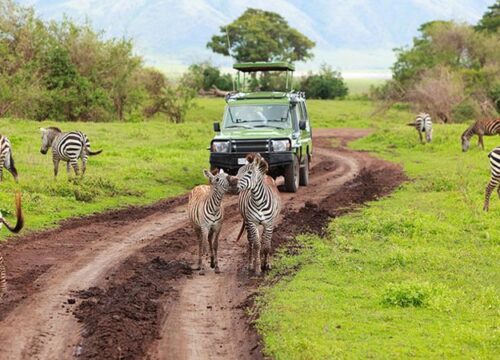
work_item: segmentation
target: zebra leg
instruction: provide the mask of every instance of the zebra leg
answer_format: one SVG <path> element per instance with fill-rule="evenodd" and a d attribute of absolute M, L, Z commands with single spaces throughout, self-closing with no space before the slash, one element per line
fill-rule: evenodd
<path fill-rule="evenodd" d="M 484 211 L 488 211 L 489 209 L 489 202 L 491 194 L 493 191 L 498 185 L 498 181 L 496 181 L 494 177 L 492 177 L 486 188 L 485 195 L 485 200 L 483 208 Z M 500 196 L 500 187 L 498 190 Z"/>
<path fill-rule="evenodd" d="M 78 176 L 79 174 L 78 160 L 77 159 L 74 159 L 70 160 L 70 163 L 74 170 L 75 174 L 75 176 Z"/>
<path fill-rule="evenodd" d="M 253 223 L 247 222 L 245 226 L 246 226 L 247 230 L 248 250 L 248 270 L 251 271 L 253 270 L 254 256 L 254 251 L 256 232 L 258 236 L 258 231 L 257 227 Z"/>
<path fill-rule="evenodd" d="M 87 156 L 84 154 L 82 157 L 82 174 L 81 176 L 83 177 L 85 173 L 86 169 L 87 160 Z"/>
<path fill-rule="evenodd" d="M 203 257 L 206 251 L 206 245 L 205 245 L 208 241 L 208 233 L 209 233 L 208 229 L 200 229 L 199 244 L 199 255 L 198 260 L 199 274 L 201 275 L 205 275 L 205 268 L 203 262 Z"/>
<path fill-rule="evenodd" d="M 213 268 L 215 267 L 214 260 L 214 256 L 213 241 L 214 233 L 215 233 L 214 229 L 210 229 L 209 233 L 208 234 L 208 239 L 210 254 L 210 267 Z"/>
<path fill-rule="evenodd" d="M 59 165 L 60 160 L 55 158 L 53 159 L 54 169 L 54 178 L 57 178 Z"/>
<path fill-rule="evenodd" d="M 478 147 L 479 145 L 482 149 L 483 150 L 484 150 L 483 135 L 479 134 L 478 135 Z"/>
<path fill-rule="evenodd" d="M 6 272 L 5 268 L 4 261 L 3 257 L 0 255 L 0 299 L 3 297 L 6 292 L 7 288 L 6 277 Z"/>
<path fill-rule="evenodd" d="M 417 130 L 419 135 L 420 143 L 424 143 L 423 138 L 421 131 Z"/>
<path fill-rule="evenodd" d="M 257 225 L 256 227 L 255 225 L 255 233 L 254 240 L 253 244 L 254 270 L 255 275 L 259 276 L 261 273 L 261 240 Z"/>
<path fill-rule="evenodd" d="M 70 175 L 70 163 L 68 160 L 66 163 L 66 167 L 68 178 Z"/>
<path fill-rule="evenodd" d="M 265 224 L 264 227 L 262 238 L 262 242 L 264 259 L 262 266 L 262 270 L 266 271 L 271 269 L 270 257 L 271 249 L 271 242 L 273 231 L 273 225 L 269 224 Z"/>
<path fill-rule="evenodd" d="M 218 264 L 218 241 L 220 233 L 221 227 L 218 228 L 218 229 L 214 231 L 213 246 L 215 258 L 214 270 L 216 274 L 220 273 L 220 270 Z"/>

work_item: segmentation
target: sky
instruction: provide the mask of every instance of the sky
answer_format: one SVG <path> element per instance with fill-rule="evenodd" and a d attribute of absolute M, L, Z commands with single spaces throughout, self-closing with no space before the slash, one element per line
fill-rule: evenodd
<path fill-rule="evenodd" d="M 233 61 L 229 58 L 214 54 L 206 46 L 212 35 L 216 34 L 221 26 L 230 23 L 250 7 L 278 12 L 294 27 L 316 42 L 313 61 L 296 64 L 299 72 L 316 71 L 323 62 L 341 71 L 345 78 L 390 77 L 390 67 L 395 60 L 393 48 L 410 45 L 421 23 L 433 20 L 455 20 L 461 22 L 475 23 L 495 0 L 279 0 L 19 0 L 21 4 L 34 6 L 38 15 L 45 19 L 59 19 L 66 15 L 78 22 L 89 21 L 96 30 L 104 30 L 107 36 L 133 38 L 137 53 L 143 56 L 147 64 L 157 67 L 171 76 L 179 75 L 191 63 L 210 59 L 215 65 L 229 69 Z"/>

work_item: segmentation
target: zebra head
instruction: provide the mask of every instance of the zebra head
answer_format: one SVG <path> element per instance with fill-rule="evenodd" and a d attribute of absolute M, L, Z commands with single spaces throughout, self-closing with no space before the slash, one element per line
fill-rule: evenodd
<path fill-rule="evenodd" d="M 469 148 L 470 144 L 470 137 L 468 137 L 464 132 L 461 137 L 462 150 L 463 152 L 467 152 Z"/>
<path fill-rule="evenodd" d="M 46 154 L 51 146 L 53 141 L 57 134 L 61 132 L 62 131 L 58 128 L 54 127 L 51 127 L 47 128 L 40 128 L 40 129 L 42 136 L 42 144 L 40 150 L 41 154 Z"/>
<path fill-rule="evenodd" d="M 247 164 L 240 168 L 237 175 L 238 181 L 238 186 L 237 184 L 238 191 L 254 188 L 257 184 L 263 181 L 263 176 L 267 173 L 268 165 L 266 161 L 262 158 L 260 154 L 256 153 L 252 153 L 247 155 L 246 160 L 247 160 Z"/>
<path fill-rule="evenodd" d="M 221 169 L 218 173 L 213 174 L 207 170 L 203 170 L 204 175 L 208 178 L 210 183 L 214 188 L 217 192 L 222 193 L 222 194 L 227 192 L 230 188 L 232 177 L 227 174 Z"/>

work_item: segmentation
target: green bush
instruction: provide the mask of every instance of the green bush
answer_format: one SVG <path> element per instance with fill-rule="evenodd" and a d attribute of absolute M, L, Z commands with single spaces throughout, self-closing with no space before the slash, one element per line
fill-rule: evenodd
<path fill-rule="evenodd" d="M 300 89 L 305 92 L 307 97 L 319 99 L 332 99 L 345 97 L 348 93 L 348 88 L 341 76 L 339 72 L 332 70 L 331 66 L 322 65 L 319 74 L 314 74 L 310 73 L 300 80 Z"/>
<path fill-rule="evenodd" d="M 432 293 L 432 289 L 428 283 L 423 283 L 405 282 L 407 283 L 391 284 L 386 287 L 383 296 L 382 303 L 389 306 L 408 307 L 421 307 L 426 305 Z"/>

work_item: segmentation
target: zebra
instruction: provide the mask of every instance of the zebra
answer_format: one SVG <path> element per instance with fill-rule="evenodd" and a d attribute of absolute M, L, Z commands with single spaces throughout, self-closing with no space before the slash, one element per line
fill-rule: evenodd
<path fill-rule="evenodd" d="M 14 160 L 12 154 L 12 147 L 10 141 L 6 136 L 0 135 L 0 181 L 3 181 L 3 168 L 5 167 L 13 176 L 16 182 L 18 182 L 18 175 L 17 170 L 15 167 Z"/>
<path fill-rule="evenodd" d="M 213 174 L 207 170 L 203 170 L 204 175 L 209 179 L 210 185 L 198 185 L 189 193 L 188 210 L 188 215 L 197 235 L 199 247 L 198 258 L 198 268 L 200 275 L 205 275 L 205 269 L 202 258 L 206 250 L 206 242 L 209 244 L 211 260 L 210 265 L 214 269 L 215 273 L 220 273 L 217 254 L 218 248 L 218 239 L 221 229 L 224 214 L 221 205 L 222 199 L 224 195 L 230 188 L 233 178 L 221 170 L 217 173 Z"/>
<path fill-rule="evenodd" d="M 271 243 L 272 235 L 275 223 L 281 211 L 281 201 L 278 189 L 273 179 L 266 175 L 268 168 L 267 162 L 257 153 L 251 153 L 246 156 L 247 164 L 240 168 L 237 175 L 238 181 L 239 201 L 238 199 L 239 209 L 243 219 L 243 223 L 237 239 L 238 242 L 246 226 L 247 231 L 248 245 L 248 265 L 249 271 L 253 270 L 256 275 L 260 275 L 261 271 L 261 239 L 258 226 L 263 225 L 262 244 L 264 259 L 262 268 L 266 270 L 270 269 L 270 261 Z"/>
<path fill-rule="evenodd" d="M 5 220 L 0 211 L 0 226 L 5 225 L 10 232 L 17 233 L 23 228 L 24 223 L 24 219 L 22 211 L 21 202 L 21 197 L 20 193 L 16 193 L 15 201 L 16 207 L 16 216 L 17 218 L 16 225 L 13 227 Z M 0 253 L 0 300 L 6 292 L 7 286 L 6 275 L 6 271 L 5 267 L 4 260 Z"/>
<path fill-rule="evenodd" d="M 47 154 L 49 147 L 52 147 L 52 151 L 54 168 L 54 177 L 57 177 L 59 164 L 60 161 L 66 161 L 67 165 L 67 173 L 70 174 L 70 165 L 72 166 L 77 177 L 79 175 L 78 160 L 80 157 L 82 160 L 82 177 L 86 170 L 86 165 L 88 156 L 99 155 L 103 150 L 96 151 L 94 152 L 90 150 L 90 143 L 88 138 L 84 133 L 77 131 L 64 133 L 58 127 L 49 127 L 47 128 L 41 128 L 40 130 L 42 134 L 42 145 L 40 151 L 43 154 Z"/>
<path fill-rule="evenodd" d="M 478 146 L 481 146 L 482 150 L 484 150 L 483 136 L 485 135 L 488 136 L 500 134 L 500 118 L 495 119 L 484 119 L 478 120 L 465 130 L 461 136 L 462 150 L 464 153 L 468 150 L 470 145 L 470 141 L 473 135 L 478 135 Z"/>
<path fill-rule="evenodd" d="M 490 161 L 491 173 L 491 178 L 486 188 L 485 196 L 485 200 L 483 208 L 484 212 L 489 210 L 489 202 L 491 194 L 496 187 L 498 187 L 497 192 L 500 197 L 500 185 L 499 187 L 500 179 L 500 146 L 494 149 L 490 152 L 488 156 Z"/>
<path fill-rule="evenodd" d="M 433 133 L 431 116 L 429 114 L 425 113 L 421 113 L 416 116 L 414 123 L 409 123 L 406 125 L 415 127 L 419 135 L 420 141 L 422 143 L 424 143 L 422 135 L 423 131 L 424 133 L 425 131 L 426 141 L 430 143 L 432 140 L 432 133 Z"/>

